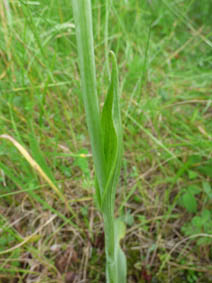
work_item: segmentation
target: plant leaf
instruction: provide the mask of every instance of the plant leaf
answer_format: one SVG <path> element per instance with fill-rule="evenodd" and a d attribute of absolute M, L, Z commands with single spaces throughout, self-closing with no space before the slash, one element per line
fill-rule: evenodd
<path fill-rule="evenodd" d="M 206 193 L 210 200 L 212 199 L 212 190 L 210 184 L 207 182 L 203 182 L 203 188 L 205 193 Z"/>
<path fill-rule="evenodd" d="M 119 179 L 121 165 L 122 151 L 122 130 L 120 110 L 119 103 L 119 99 L 118 88 L 119 90 L 118 81 L 118 71 L 116 59 L 114 52 L 110 52 L 112 59 L 112 69 L 111 82 L 105 102 L 103 107 L 101 121 L 103 140 L 105 160 L 106 174 L 106 184 L 103 195 L 102 200 L 102 207 L 105 212 L 108 209 L 113 209 L 115 197 L 115 189 Z"/>
<path fill-rule="evenodd" d="M 185 207 L 188 212 L 193 213 L 197 211 L 197 203 L 196 199 L 193 194 L 188 191 L 188 192 L 185 193 L 182 198 L 184 207 Z"/>

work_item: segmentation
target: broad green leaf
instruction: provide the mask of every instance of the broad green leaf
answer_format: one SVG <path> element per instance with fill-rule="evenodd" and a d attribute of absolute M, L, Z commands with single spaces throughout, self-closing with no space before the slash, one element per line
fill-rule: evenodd
<path fill-rule="evenodd" d="M 183 202 L 183 206 L 185 207 L 187 211 L 193 213 L 197 211 L 197 204 L 196 199 L 192 193 L 188 192 L 186 192 L 183 196 L 182 198 Z"/>
<path fill-rule="evenodd" d="M 103 135 L 103 139 L 106 174 L 106 184 L 102 199 L 102 208 L 103 214 L 107 215 L 106 218 L 114 217 L 114 207 L 116 188 L 119 178 L 121 165 L 122 151 L 122 131 L 120 109 L 119 105 L 118 80 L 118 71 L 115 54 L 111 52 L 112 62 L 112 70 L 111 81 L 107 96 L 103 107 L 101 121 L 101 126 Z M 109 220 L 105 226 L 106 238 L 107 270 L 107 282 L 110 283 L 126 282 L 126 258 L 120 246 L 120 240 L 125 234 L 125 224 L 119 220 Z"/>
<path fill-rule="evenodd" d="M 119 97 L 118 88 L 119 90 L 118 81 L 118 71 L 115 54 L 111 51 L 112 65 L 112 69 L 111 82 L 105 102 L 103 107 L 101 120 L 101 124 L 103 136 L 103 140 L 106 172 L 106 185 L 104 189 L 104 193 L 102 199 L 102 207 L 104 211 L 107 210 L 107 206 L 110 206 L 112 210 L 113 208 L 115 197 L 115 189 L 119 179 L 121 165 L 122 151 L 122 130 L 120 110 L 119 103 Z"/>

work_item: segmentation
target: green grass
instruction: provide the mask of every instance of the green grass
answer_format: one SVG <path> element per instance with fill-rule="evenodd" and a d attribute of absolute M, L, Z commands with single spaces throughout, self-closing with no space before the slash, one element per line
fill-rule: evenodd
<path fill-rule="evenodd" d="M 120 78 L 122 119 L 124 127 L 124 157 L 117 197 L 117 211 L 127 225 L 127 233 L 122 245 L 128 259 L 128 282 L 145 282 L 145 272 L 157 282 L 211 282 L 212 256 L 210 237 L 194 236 L 200 234 L 212 235 L 211 229 L 205 223 L 211 223 L 211 190 L 212 130 L 211 69 L 212 47 L 211 18 L 212 6 L 209 0 L 198 2 L 190 0 L 174 1 L 169 0 L 155 1 L 112 1 L 107 34 L 105 24 L 106 15 L 104 1 L 94 0 L 93 5 L 93 19 L 98 95 L 102 103 L 108 88 L 108 67 L 105 63 L 105 45 L 117 54 Z M 63 199 L 42 179 L 9 141 L 0 139 L 0 224 L 1 228 L 0 247 L 0 282 L 6 282 L 16 278 L 19 283 L 30 279 L 36 282 L 63 282 L 65 277 L 75 277 L 75 281 L 105 282 L 105 274 L 102 220 L 92 199 L 94 186 L 93 179 L 94 173 L 81 96 L 76 43 L 72 12 L 71 1 L 11 1 L 9 11 L 3 5 L 9 1 L 0 1 L 0 135 L 8 134 L 24 146 L 62 193 Z M 66 208 L 63 198 L 68 202 L 72 210 Z M 190 192 L 192 186 L 198 188 Z M 12 251 L 3 253 L 13 247 Z"/>

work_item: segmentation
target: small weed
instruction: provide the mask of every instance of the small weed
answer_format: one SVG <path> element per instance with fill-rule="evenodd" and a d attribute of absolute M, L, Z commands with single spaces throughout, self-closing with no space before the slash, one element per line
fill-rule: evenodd
<path fill-rule="evenodd" d="M 184 207 L 185 207 L 188 212 L 193 213 L 197 212 L 197 207 L 198 205 L 197 200 L 197 196 L 201 193 L 201 189 L 198 186 L 192 185 L 186 189 L 182 190 L 182 196 L 179 202 L 180 205 Z"/>
<path fill-rule="evenodd" d="M 183 233 L 188 236 L 196 235 L 200 234 L 200 239 L 197 240 L 197 244 L 200 245 L 208 245 L 212 243 L 212 212 L 206 209 L 204 209 L 199 216 L 194 216 L 191 221 L 192 222 L 186 223 L 182 228 Z M 201 235 L 203 232 L 206 236 L 206 237 L 201 237 Z M 207 237 L 207 235 L 208 233 L 209 237 Z"/>

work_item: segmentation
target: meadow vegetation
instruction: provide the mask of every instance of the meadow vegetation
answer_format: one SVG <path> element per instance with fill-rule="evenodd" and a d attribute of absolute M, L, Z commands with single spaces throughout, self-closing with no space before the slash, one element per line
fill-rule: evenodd
<path fill-rule="evenodd" d="M 96 67 L 97 71 L 97 87 L 101 108 L 106 95 L 110 79 L 108 71 L 111 67 L 107 60 L 106 50 L 112 50 L 117 56 L 121 97 L 120 101 L 123 128 L 124 150 L 120 180 L 117 190 L 115 216 L 120 216 L 126 225 L 126 234 L 121 244 L 128 261 L 128 282 L 159 282 L 205 282 L 212 282 L 212 97 L 212 18 L 212 4 L 210 0 L 195 1 L 191 0 L 135 0 L 111 1 L 108 25 L 105 1 L 92 0 L 92 4 Z M 97 200 L 93 199 L 94 183 L 94 169 L 82 101 L 76 39 L 71 0 L 13 1 L 0 1 L 0 198 L 0 282 L 105 282 L 105 265 L 104 238 L 102 217 L 95 205 Z"/>

